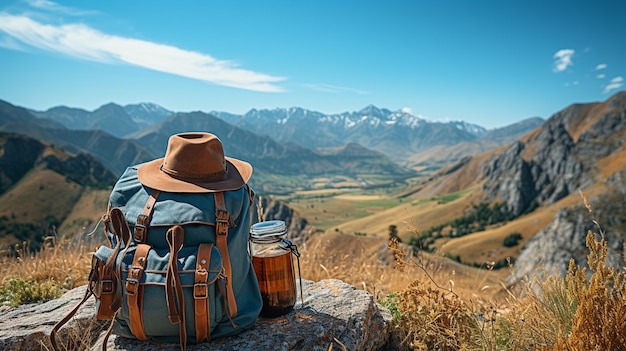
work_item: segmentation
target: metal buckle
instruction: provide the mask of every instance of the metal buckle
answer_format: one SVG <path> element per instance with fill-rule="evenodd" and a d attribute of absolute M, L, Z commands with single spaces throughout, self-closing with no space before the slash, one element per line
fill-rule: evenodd
<path fill-rule="evenodd" d="M 101 280 L 101 294 L 109 294 L 113 292 L 113 286 L 114 288 L 113 280 Z"/>
<path fill-rule="evenodd" d="M 194 299 L 208 298 L 208 285 L 205 283 L 197 283 L 195 284 L 194 285 Z"/>
<path fill-rule="evenodd" d="M 136 224 L 135 227 L 134 231 L 134 235 L 133 235 L 136 242 L 141 242 L 143 243 L 145 239 L 146 227 L 145 225 L 141 224 Z"/>
<path fill-rule="evenodd" d="M 134 278 L 127 278 L 126 283 L 126 293 L 129 295 L 135 295 L 137 291 L 137 287 L 139 283 L 138 279 Z"/>
<path fill-rule="evenodd" d="M 216 235 L 219 236 L 226 236 L 228 235 L 228 231 L 229 225 L 230 223 L 228 219 L 220 219 L 219 217 L 217 218 L 216 219 Z M 225 230 L 219 230 L 220 226 L 219 227 L 220 223 L 223 226 L 225 226 Z"/>

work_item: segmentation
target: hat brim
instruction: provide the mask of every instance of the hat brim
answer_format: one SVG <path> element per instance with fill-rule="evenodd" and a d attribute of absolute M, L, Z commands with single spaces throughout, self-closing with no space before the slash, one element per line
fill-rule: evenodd
<path fill-rule="evenodd" d="M 223 191 L 236 190 L 240 188 L 250 180 L 252 173 L 252 167 L 249 163 L 230 157 L 225 157 L 226 163 L 226 175 L 225 179 L 217 181 L 189 180 L 176 178 L 169 175 L 161 170 L 164 158 L 161 158 L 141 164 L 138 168 L 137 176 L 141 184 L 153 189 L 168 192 L 193 193 L 207 193 Z"/>

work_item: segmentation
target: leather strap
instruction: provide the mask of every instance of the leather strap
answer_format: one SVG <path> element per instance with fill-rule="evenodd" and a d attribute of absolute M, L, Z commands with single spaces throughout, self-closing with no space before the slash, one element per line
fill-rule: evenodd
<path fill-rule="evenodd" d="M 136 338 L 140 340 L 147 340 L 147 336 L 145 332 L 142 316 L 142 306 L 140 305 L 142 301 L 143 290 L 140 284 L 141 279 L 146 263 L 148 253 L 150 249 L 150 245 L 144 244 L 139 244 L 136 249 L 132 264 L 128 271 L 128 276 L 125 284 L 128 303 L 130 324 L 131 331 Z"/>
<path fill-rule="evenodd" d="M 196 342 L 200 343 L 204 341 L 210 341 L 210 307 L 208 303 L 209 294 L 208 289 L 208 283 L 209 267 L 211 259 L 211 251 L 213 247 L 213 244 L 204 243 L 199 245 L 197 257 L 197 268 L 195 273 L 194 296 L 195 325 L 196 327 Z"/>
<path fill-rule="evenodd" d="M 223 264 L 227 283 L 228 308 L 230 312 L 230 317 L 233 318 L 237 315 L 237 306 L 232 285 L 232 270 L 227 241 L 229 225 L 232 220 L 227 211 L 225 204 L 223 191 L 214 193 L 216 216 L 216 245 L 219 250 L 223 260 Z"/>
<path fill-rule="evenodd" d="M 130 233 L 130 229 L 122 211 L 118 208 L 114 208 L 109 211 L 108 220 L 111 224 L 112 232 L 116 238 L 116 244 L 112 252 L 103 266 L 99 263 L 93 262 L 97 271 L 98 285 L 96 288 L 96 297 L 100 299 L 100 303 L 96 317 L 99 320 L 111 320 L 121 305 L 121 295 L 116 294 L 117 281 L 115 272 L 116 262 L 122 243 L 127 247 L 129 243 Z"/>
<path fill-rule="evenodd" d="M 184 230 L 181 225 L 176 225 L 167 230 L 166 237 L 170 250 L 170 254 L 167 273 L 166 274 L 166 299 L 168 310 L 168 318 L 172 324 L 179 324 L 180 345 L 182 350 L 186 350 L 186 340 L 187 338 L 184 303 L 184 297 L 179 275 L 178 270 L 178 253 L 182 248 L 184 240 Z"/>
<path fill-rule="evenodd" d="M 160 190 L 153 189 L 150 194 L 141 214 L 138 215 L 136 224 L 134 232 L 134 240 L 139 243 L 146 242 L 147 238 L 148 230 L 149 222 L 150 224 L 152 214 L 154 210 L 154 206 L 160 193 Z"/>
<path fill-rule="evenodd" d="M 76 314 L 78 310 L 84 303 L 92 294 L 92 292 L 89 286 L 87 286 L 83 299 L 79 302 L 77 304 L 67 316 L 54 325 L 51 331 L 50 336 L 50 340 L 52 347 L 53 351 L 58 351 L 60 350 L 56 342 L 56 335 L 61 327 L 65 324 Z"/>

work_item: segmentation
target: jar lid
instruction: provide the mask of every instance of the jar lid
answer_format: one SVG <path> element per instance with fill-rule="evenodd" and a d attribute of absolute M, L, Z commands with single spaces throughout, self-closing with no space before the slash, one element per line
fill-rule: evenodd
<path fill-rule="evenodd" d="M 280 241 L 283 236 L 287 233 L 287 229 L 284 221 L 278 220 L 273 220 L 271 221 L 267 221 L 256 223 L 251 226 L 250 233 L 252 240 L 256 242 L 263 243 L 270 243 Z"/>

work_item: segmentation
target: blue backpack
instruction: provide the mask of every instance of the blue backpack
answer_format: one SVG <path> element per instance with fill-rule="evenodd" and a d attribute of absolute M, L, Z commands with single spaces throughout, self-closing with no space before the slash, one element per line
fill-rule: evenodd
<path fill-rule="evenodd" d="M 92 294 L 97 298 L 97 319 L 113 321 L 109 332 L 123 337 L 166 342 L 179 342 L 184 350 L 187 343 L 198 343 L 236 334 L 254 325 L 263 304 L 248 249 L 249 228 L 256 219 L 254 191 L 246 184 L 236 190 L 206 193 L 174 193 L 155 190 L 141 184 L 137 176 L 137 165 L 128 168 L 115 185 L 110 196 L 110 208 L 104 222 L 109 244 L 98 249 L 93 256 L 88 288 L 83 300 L 73 312 Z M 70 316 L 56 324 L 51 335 L 52 348 L 57 349 L 54 335 Z"/>

